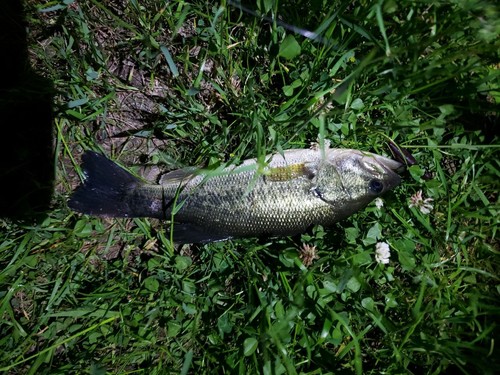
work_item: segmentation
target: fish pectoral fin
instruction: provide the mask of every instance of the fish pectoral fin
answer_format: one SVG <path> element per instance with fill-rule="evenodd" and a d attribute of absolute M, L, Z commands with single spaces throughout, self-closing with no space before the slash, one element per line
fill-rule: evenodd
<path fill-rule="evenodd" d="M 180 244 L 196 243 L 203 244 L 207 243 L 228 240 L 233 236 L 225 234 L 213 232 L 206 228 L 203 228 L 194 224 L 177 223 L 173 225 L 173 242 Z"/>

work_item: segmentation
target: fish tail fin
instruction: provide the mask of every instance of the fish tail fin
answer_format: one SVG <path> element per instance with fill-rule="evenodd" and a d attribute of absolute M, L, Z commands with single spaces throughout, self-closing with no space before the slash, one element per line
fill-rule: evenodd
<path fill-rule="evenodd" d="M 114 217 L 164 217 L 162 191 L 160 186 L 147 185 L 118 165 L 101 154 L 91 151 L 86 151 L 82 157 L 82 167 L 85 178 L 84 183 L 76 189 L 68 202 L 68 207 L 75 211 L 93 216 Z"/>

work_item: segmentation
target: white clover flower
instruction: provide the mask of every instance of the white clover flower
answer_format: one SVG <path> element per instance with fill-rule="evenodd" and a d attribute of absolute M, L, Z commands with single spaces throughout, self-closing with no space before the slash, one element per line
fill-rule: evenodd
<path fill-rule="evenodd" d="M 424 199 L 422 195 L 422 190 L 419 190 L 419 191 L 410 197 L 410 199 L 409 208 L 410 208 L 414 207 L 419 209 L 423 214 L 428 214 L 432 211 L 433 207 L 434 206 L 430 203 L 434 200 L 431 198 L 426 198 Z"/>
<path fill-rule="evenodd" d="M 375 259 L 378 263 L 383 264 L 387 264 L 389 263 L 390 251 L 389 245 L 385 242 L 379 242 L 376 244 L 375 251 Z"/>
<path fill-rule="evenodd" d="M 316 246 L 304 244 L 303 245 L 299 250 L 300 252 L 300 259 L 301 259 L 304 266 L 308 267 L 312 264 L 315 259 L 319 259 L 319 255 L 318 257 L 317 252 Z"/>
<path fill-rule="evenodd" d="M 380 198 L 376 198 L 374 201 L 375 205 L 377 209 L 381 209 L 384 205 L 384 201 Z"/>

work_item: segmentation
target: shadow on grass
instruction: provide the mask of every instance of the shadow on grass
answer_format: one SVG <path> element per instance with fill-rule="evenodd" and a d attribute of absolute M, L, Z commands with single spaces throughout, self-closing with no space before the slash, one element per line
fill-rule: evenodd
<path fill-rule="evenodd" d="M 4 56 L 0 60 L 0 71 L 2 75 L 0 82 L 0 184 L 2 191 L 0 202 L 0 217 L 8 217 L 22 219 L 41 219 L 49 208 L 53 190 L 54 178 L 53 136 L 52 121 L 52 99 L 53 87 L 52 82 L 38 75 L 30 65 L 28 57 L 27 39 L 22 1 L 18 0 L 4 0 L 0 14 L 0 53 Z"/>

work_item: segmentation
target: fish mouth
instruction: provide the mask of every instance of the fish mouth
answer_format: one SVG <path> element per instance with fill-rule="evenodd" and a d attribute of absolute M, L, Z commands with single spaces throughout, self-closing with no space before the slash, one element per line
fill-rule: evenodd
<path fill-rule="evenodd" d="M 392 159 L 382 156 L 374 154 L 376 160 L 386 173 L 387 177 L 386 182 L 388 182 L 387 190 L 391 189 L 398 185 L 401 181 L 401 178 L 398 173 L 404 172 L 405 168 L 404 164 Z"/>
<path fill-rule="evenodd" d="M 405 167 L 405 165 L 397 161 L 383 156 L 377 155 L 375 155 L 375 159 L 386 169 L 392 171 L 396 173 L 400 173 L 404 171 Z"/>

